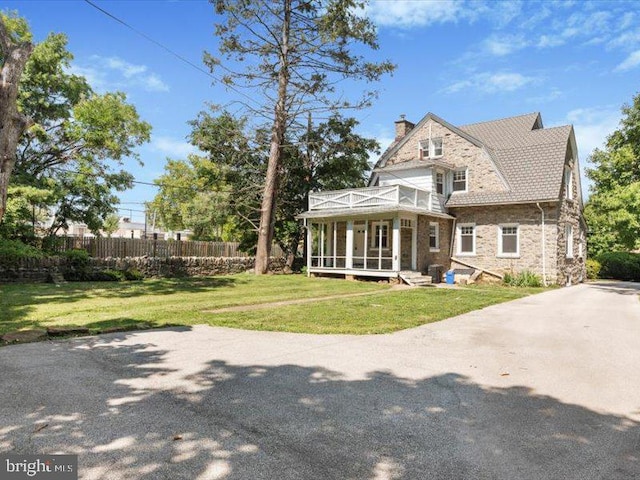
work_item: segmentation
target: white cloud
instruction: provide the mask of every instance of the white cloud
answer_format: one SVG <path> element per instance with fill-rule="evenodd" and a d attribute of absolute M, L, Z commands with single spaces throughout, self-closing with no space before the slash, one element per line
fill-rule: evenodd
<path fill-rule="evenodd" d="M 88 61 L 81 64 L 75 64 L 69 69 L 72 73 L 86 77 L 90 85 L 97 91 L 101 92 L 109 90 L 119 89 L 138 88 L 150 92 L 165 92 L 169 91 L 169 86 L 156 73 L 150 72 L 146 65 L 139 65 L 130 63 L 118 57 L 103 57 L 96 55 L 92 55 Z"/>
<path fill-rule="evenodd" d="M 464 2 L 453 0 L 424 0 L 420 1 L 402 0 L 396 0 L 392 2 L 386 1 L 373 1 L 366 8 L 366 13 L 377 25 L 401 28 L 410 28 L 430 25 L 436 23 L 456 22 L 460 20 L 473 20 L 476 16 L 476 11 Z"/>
<path fill-rule="evenodd" d="M 577 145 L 581 158 L 585 159 L 592 153 L 595 148 L 602 148 L 607 138 L 612 132 L 618 128 L 621 115 L 619 108 L 609 107 L 598 107 L 574 109 L 567 113 L 566 118 L 566 122 L 573 124 L 575 129 Z"/>
<path fill-rule="evenodd" d="M 557 88 L 553 88 L 549 91 L 533 97 L 527 98 L 527 102 L 534 104 L 540 104 L 549 102 L 557 99 L 562 96 L 562 91 Z"/>
<path fill-rule="evenodd" d="M 494 56 L 504 56 L 524 48 L 528 45 L 527 41 L 522 36 L 516 35 L 505 35 L 503 36 L 493 35 L 484 40 L 484 50 L 488 53 Z"/>
<path fill-rule="evenodd" d="M 586 177 L 586 171 L 591 165 L 588 159 L 592 152 L 597 148 L 602 148 L 605 144 L 607 138 L 612 132 L 618 128 L 621 115 L 619 108 L 611 106 L 580 108 L 569 111 L 564 118 L 559 121 L 545 124 L 545 127 L 550 127 L 569 124 L 573 124 L 575 132 L 577 146 L 581 164 L 581 170 L 582 190 L 586 200 L 588 196 L 591 185 L 591 181 Z"/>
<path fill-rule="evenodd" d="M 194 154 L 198 152 L 197 148 L 185 141 L 166 136 L 153 136 L 149 148 L 154 151 L 162 153 L 172 158 L 181 159 L 186 159 L 189 154 Z"/>
<path fill-rule="evenodd" d="M 541 35 L 536 46 L 539 48 L 549 48 L 563 45 L 566 40 L 562 36 L 558 35 L 548 35 L 544 34 L 546 35 Z"/>
<path fill-rule="evenodd" d="M 612 48 L 628 48 L 631 44 L 631 46 L 640 44 L 640 29 L 633 30 L 624 31 L 618 35 L 614 37 L 609 39 L 607 43 L 607 47 Z"/>
<path fill-rule="evenodd" d="M 622 72 L 627 71 L 640 66 L 640 50 L 636 50 L 630 54 L 623 62 L 616 66 L 615 71 Z"/>
<path fill-rule="evenodd" d="M 445 93 L 455 93 L 467 89 L 472 89 L 484 93 L 513 92 L 538 81 L 539 79 L 535 77 L 527 76 L 513 72 L 496 72 L 494 73 L 486 72 L 476 74 L 469 78 L 452 84 L 442 90 Z"/>
<path fill-rule="evenodd" d="M 117 57 L 109 57 L 103 59 L 99 57 L 94 57 L 103 62 L 106 67 L 111 69 L 116 70 L 121 72 L 125 78 L 131 78 L 147 72 L 147 67 L 143 65 L 135 65 L 127 62 Z"/>

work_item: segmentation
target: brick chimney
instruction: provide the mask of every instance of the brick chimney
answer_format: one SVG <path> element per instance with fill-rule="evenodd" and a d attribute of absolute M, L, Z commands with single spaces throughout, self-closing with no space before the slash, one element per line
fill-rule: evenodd
<path fill-rule="evenodd" d="M 397 141 L 401 139 L 405 136 L 414 128 L 415 124 L 405 119 L 405 115 L 401 113 L 399 121 L 395 121 L 395 140 Z"/>

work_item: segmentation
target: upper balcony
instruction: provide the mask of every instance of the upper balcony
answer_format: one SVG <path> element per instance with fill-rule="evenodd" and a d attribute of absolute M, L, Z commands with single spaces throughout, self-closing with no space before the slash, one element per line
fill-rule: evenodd
<path fill-rule="evenodd" d="M 431 192 L 402 185 L 383 186 L 351 189 L 313 193 L 309 195 L 309 211 L 334 210 L 355 210 L 363 208 L 382 207 L 407 207 L 440 213 L 444 212 L 444 200 L 441 195 L 435 195 Z"/>

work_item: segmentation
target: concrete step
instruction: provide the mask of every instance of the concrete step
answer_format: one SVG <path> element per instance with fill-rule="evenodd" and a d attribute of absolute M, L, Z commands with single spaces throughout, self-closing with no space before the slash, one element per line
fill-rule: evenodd
<path fill-rule="evenodd" d="M 407 271 L 402 271 L 399 275 L 402 280 L 406 283 L 411 286 L 432 286 L 432 277 L 427 275 L 423 275 L 419 272 Z"/>

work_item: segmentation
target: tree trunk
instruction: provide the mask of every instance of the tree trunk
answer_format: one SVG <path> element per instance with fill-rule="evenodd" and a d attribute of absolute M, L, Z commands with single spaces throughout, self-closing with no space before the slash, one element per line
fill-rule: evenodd
<path fill-rule="evenodd" d="M 17 99 L 19 91 L 19 82 L 26 63 L 33 49 L 33 45 L 27 42 L 19 44 L 14 44 L 1 19 L 0 21 L 0 47 L 3 60 L 3 64 L 0 73 L 0 223 L 6 210 L 7 192 L 12 171 L 16 161 L 16 151 L 20 138 L 24 132 L 33 122 L 17 110 Z"/>
<path fill-rule="evenodd" d="M 261 207 L 261 213 L 255 262 L 255 274 L 259 275 L 267 273 L 269 269 L 269 261 L 274 230 L 278 183 L 280 170 L 282 146 L 285 134 L 287 117 L 286 105 L 287 93 L 287 88 L 289 80 L 288 58 L 289 33 L 291 18 L 291 0 L 284 0 L 284 10 L 282 30 L 282 44 L 280 58 L 280 68 L 278 74 L 278 100 L 276 104 L 268 164 L 265 180 L 265 185 Z"/>

